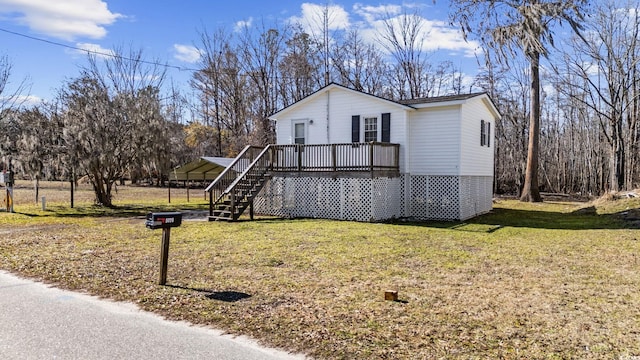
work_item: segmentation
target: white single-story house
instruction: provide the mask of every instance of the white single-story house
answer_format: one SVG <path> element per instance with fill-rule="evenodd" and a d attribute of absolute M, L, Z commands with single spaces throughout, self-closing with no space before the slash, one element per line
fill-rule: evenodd
<path fill-rule="evenodd" d="M 388 100 L 333 83 L 269 117 L 276 123 L 276 144 L 265 147 L 247 147 L 226 170 L 207 189 L 211 194 L 210 219 L 235 219 L 248 207 L 259 213 L 288 217 L 307 217 L 365 221 L 381 221 L 396 218 L 427 220 L 464 220 L 491 210 L 494 169 L 494 141 L 492 127 L 501 116 L 486 92 L 397 101 Z"/>

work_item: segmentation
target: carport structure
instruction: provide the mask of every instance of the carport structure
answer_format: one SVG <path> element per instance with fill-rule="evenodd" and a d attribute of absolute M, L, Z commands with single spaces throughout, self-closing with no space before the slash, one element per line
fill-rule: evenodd
<path fill-rule="evenodd" d="M 187 201 L 189 201 L 189 196 L 190 182 L 195 181 L 209 183 L 216 179 L 221 172 L 225 169 L 233 162 L 234 158 L 214 157 L 202 157 L 198 159 L 173 169 L 169 175 L 169 203 L 171 200 L 171 181 L 179 182 L 183 181 L 187 190 Z"/>

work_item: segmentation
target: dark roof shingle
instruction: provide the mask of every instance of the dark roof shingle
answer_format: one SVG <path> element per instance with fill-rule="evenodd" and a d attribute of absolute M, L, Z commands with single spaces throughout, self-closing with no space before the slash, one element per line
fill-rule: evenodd
<path fill-rule="evenodd" d="M 478 93 L 463 94 L 453 95 L 439 96 L 435 97 L 421 98 L 412 99 L 398 100 L 397 102 L 404 105 L 412 105 L 432 103 L 441 102 L 454 101 L 465 100 L 484 94 L 482 91 Z"/>

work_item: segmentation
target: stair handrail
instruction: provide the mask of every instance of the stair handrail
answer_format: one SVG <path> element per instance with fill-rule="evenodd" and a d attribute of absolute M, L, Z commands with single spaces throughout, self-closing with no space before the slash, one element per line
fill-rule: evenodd
<path fill-rule="evenodd" d="M 229 166 L 228 166 L 218 175 L 214 181 L 210 183 L 210 185 L 205 188 L 205 192 L 210 192 L 215 185 L 224 179 L 228 172 L 232 171 L 234 166 L 241 160 L 242 160 L 245 154 L 252 148 L 260 148 L 260 147 L 249 145 L 247 145 L 236 157 Z"/>
<path fill-rule="evenodd" d="M 244 178 L 262 158 L 267 152 L 271 150 L 271 145 L 267 145 L 261 152 L 248 167 L 244 170 L 242 174 L 237 177 L 234 182 L 230 185 L 222 192 L 222 196 L 223 196 L 231 192 L 234 188 L 240 181 L 240 180 Z"/>

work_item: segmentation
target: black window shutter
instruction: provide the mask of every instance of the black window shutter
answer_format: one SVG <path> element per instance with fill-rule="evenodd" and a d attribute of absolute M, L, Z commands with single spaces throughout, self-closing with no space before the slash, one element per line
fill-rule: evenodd
<path fill-rule="evenodd" d="M 485 121 L 483 120 L 481 120 L 481 131 L 480 138 L 481 146 L 484 146 L 485 144 L 485 125 Z"/>
<path fill-rule="evenodd" d="M 352 142 L 360 142 L 360 137 L 359 139 L 360 133 L 360 116 L 358 115 L 353 115 L 352 118 Z"/>
<path fill-rule="evenodd" d="M 389 143 L 390 141 L 390 113 L 383 113 L 382 116 L 382 126 L 381 141 Z"/>
<path fill-rule="evenodd" d="M 486 143 L 488 147 L 490 147 L 491 131 L 491 123 L 489 122 L 487 122 L 487 128 Z"/>

